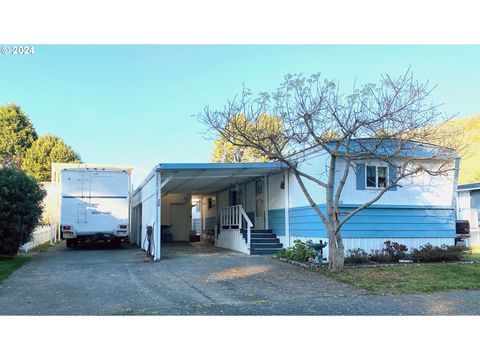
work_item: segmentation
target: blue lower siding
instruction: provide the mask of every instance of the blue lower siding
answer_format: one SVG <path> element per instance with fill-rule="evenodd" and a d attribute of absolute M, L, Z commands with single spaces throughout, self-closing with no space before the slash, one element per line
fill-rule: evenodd
<path fill-rule="evenodd" d="M 363 210 L 348 221 L 342 228 L 342 235 L 346 238 L 435 238 L 453 238 L 455 234 L 455 216 L 454 209 L 416 206 L 408 207 L 382 206 L 378 205 Z M 327 237 L 322 223 L 315 211 L 309 206 L 293 208 L 289 209 L 290 225 L 290 235 L 301 237 Z M 277 235 L 285 235 L 285 222 L 284 209 L 269 210 L 269 224 Z M 347 206 L 339 210 L 347 213 L 355 208 Z M 325 214 L 325 205 L 320 208 Z M 341 218 L 347 215 L 343 214 Z"/>
<path fill-rule="evenodd" d="M 269 210 L 268 215 L 269 228 L 278 236 L 285 236 L 285 209 L 279 209 L 277 210 Z"/>

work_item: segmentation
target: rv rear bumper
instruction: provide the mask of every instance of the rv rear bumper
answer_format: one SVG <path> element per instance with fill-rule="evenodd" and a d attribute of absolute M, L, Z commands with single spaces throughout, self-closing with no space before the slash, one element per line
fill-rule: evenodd
<path fill-rule="evenodd" d="M 104 232 L 88 233 L 84 233 L 76 234 L 72 233 L 65 236 L 65 233 L 63 233 L 63 239 L 75 239 L 81 241 L 104 241 L 108 242 L 117 239 L 122 239 L 128 237 L 128 232 L 119 232 L 115 231 L 113 232 Z"/>

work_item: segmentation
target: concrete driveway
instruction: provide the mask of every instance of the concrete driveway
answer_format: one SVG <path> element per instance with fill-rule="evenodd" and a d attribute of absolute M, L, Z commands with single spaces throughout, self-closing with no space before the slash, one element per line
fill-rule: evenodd
<path fill-rule="evenodd" d="M 32 260 L 0 285 L 0 314 L 51 315 L 130 315 L 134 314 L 163 315 L 181 314 L 280 315 L 363 315 L 440 314 L 479 314 L 480 291 L 439 293 L 428 295 L 378 296 L 368 295 L 363 291 L 288 264 L 282 263 L 266 256 L 250 256 L 193 243 L 162 245 L 162 261 L 155 263 L 144 263 L 144 253 L 137 248 L 125 246 L 122 250 L 96 248 L 90 249 L 66 249 L 62 243 L 43 253 L 34 255 Z"/>

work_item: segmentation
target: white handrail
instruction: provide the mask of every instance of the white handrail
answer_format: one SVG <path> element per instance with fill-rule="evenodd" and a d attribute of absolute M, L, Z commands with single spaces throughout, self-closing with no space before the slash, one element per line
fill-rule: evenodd
<path fill-rule="evenodd" d="M 251 234 L 251 229 L 253 226 L 253 224 L 243 208 L 242 205 L 237 205 L 231 206 L 225 208 L 221 210 L 220 215 L 220 221 L 221 229 L 226 226 L 229 227 L 235 226 L 240 230 L 242 229 L 243 221 L 241 220 L 245 219 L 247 226 L 247 244 L 250 244 Z"/>
<path fill-rule="evenodd" d="M 251 233 L 251 229 L 253 226 L 253 224 L 248 216 L 244 210 L 242 206 L 240 206 L 240 211 L 244 219 L 246 220 L 247 224 L 247 243 L 248 247 L 250 245 Z"/>

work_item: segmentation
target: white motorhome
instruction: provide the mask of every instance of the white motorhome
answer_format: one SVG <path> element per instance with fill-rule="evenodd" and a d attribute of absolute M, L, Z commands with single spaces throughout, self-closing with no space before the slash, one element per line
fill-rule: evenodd
<path fill-rule="evenodd" d="M 67 247 L 76 247 L 79 242 L 86 242 L 105 241 L 120 248 L 122 239 L 128 238 L 129 232 L 129 198 L 131 186 L 131 174 L 132 168 L 107 165 L 83 164 L 72 164 L 54 163 L 52 167 L 52 181 L 55 185 L 54 200 L 57 209 L 56 213 L 57 237 L 66 240 Z"/>

